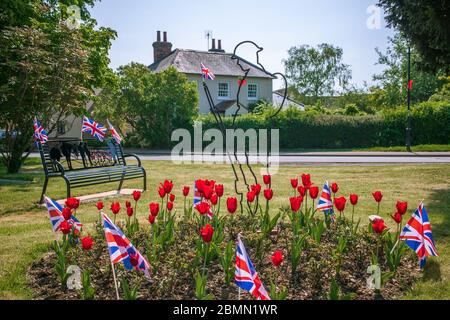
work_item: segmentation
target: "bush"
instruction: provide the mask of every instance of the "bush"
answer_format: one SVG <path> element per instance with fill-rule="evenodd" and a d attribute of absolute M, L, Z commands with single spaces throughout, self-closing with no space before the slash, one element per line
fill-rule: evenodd
<path fill-rule="evenodd" d="M 253 114 L 237 117 L 235 126 L 244 130 L 251 129 L 261 129 L 280 128 L 280 148 L 353 148 L 383 146 L 383 147 L 405 145 L 405 133 L 407 122 L 407 112 L 405 107 L 399 107 L 374 115 L 351 116 L 335 114 L 321 114 L 314 110 L 304 112 L 291 108 L 283 111 L 274 119 L 269 119 L 266 114 L 258 115 Z M 424 102 L 412 108 L 412 132 L 414 144 L 450 144 L 450 104 L 446 102 Z M 203 131 L 212 128 L 217 128 L 217 124 L 211 115 L 198 117 L 203 123 Z M 223 122 L 227 128 L 232 128 L 232 117 L 226 117 Z"/>

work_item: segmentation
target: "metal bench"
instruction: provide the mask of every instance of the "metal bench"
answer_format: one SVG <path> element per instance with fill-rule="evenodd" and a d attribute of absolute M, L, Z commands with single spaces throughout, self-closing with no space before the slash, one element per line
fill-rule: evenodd
<path fill-rule="evenodd" d="M 107 140 L 107 147 L 89 147 L 86 141 L 74 140 L 66 140 L 62 141 L 52 140 L 38 146 L 45 175 L 45 179 L 41 196 L 40 203 L 42 203 L 47 187 L 50 178 L 61 177 L 65 180 L 67 188 L 67 198 L 71 197 L 71 189 L 87 186 L 103 184 L 113 182 L 119 182 L 118 191 L 120 192 L 124 180 L 143 178 L 143 190 L 146 190 L 146 170 L 141 166 L 141 161 L 137 155 L 133 154 L 124 154 L 122 147 L 113 140 Z M 137 165 L 127 165 L 126 159 L 133 156 L 137 161 Z"/>

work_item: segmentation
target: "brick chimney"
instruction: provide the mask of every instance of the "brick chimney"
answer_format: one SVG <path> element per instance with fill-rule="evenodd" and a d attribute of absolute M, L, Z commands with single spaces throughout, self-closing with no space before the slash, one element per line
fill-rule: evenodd
<path fill-rule="evenodd" d="M 165 30 L 163 33 L 163 41 L 161 41 L 161 31 L 157 31 L 157 38 L 156 42 L 153 43 L 154 57 L 154 62 L 160 61 L 160 60 L 169 55 L 172 51 L 172 45 L 171 43 L 167 41 L 167 33 Z"/>
<path fill-rule="evenodd" d="M 216 46 L 216 39 L 212 39 L 212 48 L 208 51 L 213 52 L 219 52 L 223 53 L 226 51 L 222 49 L 222 41 L 219 39 L 217 43 L 218 43 L 217 49 Z"/>

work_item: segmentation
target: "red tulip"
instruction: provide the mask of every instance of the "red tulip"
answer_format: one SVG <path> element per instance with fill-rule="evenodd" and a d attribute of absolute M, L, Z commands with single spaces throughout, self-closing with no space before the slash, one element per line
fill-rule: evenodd
<path fill-rule="evenodd" d="M 96 206 L 99 211 L 103 209 L 104 207 L 104 203 L 102 201 L 98 201 L 100 202 L 97 202 Z"/>
<path fill-rule="evenodd" d="M 216 185 L 215 186 L 215 192 L 220 199 L 223 196 L 224 192 L 224 186 L 222 184 L 218 184 Z"/>
<path fill-rule="evenodd" d="M 213 205 L 217 205 L 218 201 L 218 197 L 217 193 L 213 193 L 213 194 L 210 199 L 210 200 L 212 204 Z"/>
<path fill-rule="evenodd" d="M 304 197 L 306 193 L 306 189 L 303 185 L 299 185 L 301 186 L 298 186 L 297 190 L 299 194 L 303 197 Z"/>
<path fill-rule="evenodd" d="M 397 201 L 396 208 L 397 208 L 397 212 L 401 215 L 404 215 L 406 213 L 407 209 L 407 202 L 405 202 Z"/>
<path fill-rule="evenodd" d="M 197 181 L 196 179 L 195 185 L 198 191 L 199 192 L 203 194 L 203 189 L 205 184 L 205 180 L 199 179 Z"/>
<path fill-rule="evenodd" d="M 130 260 L 131 265 L 134 267 L 136 267 L 139 263 L 139 257 L 136 253 L 134 254 L 130 254 L 129 258 Z"/>
<path fill-rule="evenodd" d="M 159 203 L 150 203 L 149 206 L 150 211 L 151 215 L 156 217 L 158 215 L 159 211 Z"/>
<path fill-rule="evenodd" d="M 183 196 L 186 197 L 189 195 L 190 187 L 188 186 L 184 186 L 183 189 Z"/>
<path fill-rule="evenodd" d="M 195 206 L 195 209 L 202 215 L 204 215 L 208 213 L 210 209 L 210 205 L 207 202 L 203 201 L 199 203 Z"/>
<path fill-rule="evenodd" d="M 271 175 L 263 175 L 263 180 L 264 184 L 269 185 L 270 185 L 271 181 Z"/>
<path fill-rule="evenodd" d="M 385 224 L 383 219 L 375 219 L 372 223 L 372 228 L 375 233 L 380 234 L 388 227 Z"/>
<path fill-rule="evenodd" d="M 151 224 L 153 225 L 155 221 L 156 217 L 155 215 L 150 214 L 148 219 L 150 224 Z"/>
<path fill-rule="evenodd" d="M 235 197 L 228 197 L 227 200 L 226 205 L 227 203 L 227 208 L 228 212 L 232 214 L 236 212 L 237 208 L 237 198 Z"/>
<path fill-rule="evenodd" d="M 297 188 L 298 184 L 298 179 L 297 178 L 289 180 L 291 181 L 291 184 L 292 188 L 295 188 L 293 189 Z"/>
<path fill-rule="evenodd" d="M 273 190 L 269 188 L 268 188 L 264 190 L 264 196 L 266 199 L 266 200 L 270 201 L 273 197 Z"/>
<path fill-rule="evenodd" d="M 215 184 L 215 180 L 206 180 L 208 179 L 204 180 L 204 184 L 213 188 L 214 188 Z"/>
<path fill-rule="evenodd" d="M 71 218 L 72 214 L 72 212 L 70 208 L 69 207 L 65 207 L 62 212 L 62 214 L 65 220 L 69 220 Z"/>
<path fill-rule="evenodd" d="M 334 200 L 334 204 L 338 211 L 343 212 L 345 209 L 346 202 L 346 198 L 344 197 L 339 197 Z"/>
<path fill-rule="evenodd" d="M 200 234 L 204 242 L 207 243 L 211 242 L 213 235 L 214 229 L 210 224 L 206 224 L 203 228 L 200 229 Z"/>
<path fill-rule="evenodd" d="M 125 202 L 126 208 L 130 208 L 131 206 L 131 202 L 127 201 Z"/>
<path fill-rule="evenodd" d="M 302 174 L 301 177 L 303 186 L 307 189 L 311 186 L 311 183 L 310 174 Z"/>
<path fill-rule="evenodd" d="M 174 202 L 175 200 L 175 195 L 174 194 L 170 194 L 169 197 L 170 202 Z"/>
<path fill-rule="evenodd" d="M 135 190 L 134 192 L 133 190 L 132 196 L 133 194 L 133 198 L 137 203 L 141 197 L 141 191 Z"/>
<path fill-rule="evenodd" d="M 172 211 L 174 205 L 172 201 L 171 203 L 170 200 L 167 204 L 167 207 L 168 211 Z"/>
<path fill-rule="evenodd" d="M 357 203 L 358 201 L 358 195 L 354 194 L 352 194 L 349 196 L 350 202 L 354 207 Z"/>
<path fill-rule="evenodd" d="M 128 217 L 132 217 L 133 215 L 133 208 L 131 207 L 127 207 L 127 215 Z"/>
<path fill-rule="evenodd" d="M 258 196 L 259 196 L 261 190 L 261 186 L 260 184 L 256 184 L 251 186 L 251 191 L 253 191 L 257 197 Z"/>
<path fill-rule="evenodd" d="M 87 251 L 91 249 L 93 245 L 93 239 L 89 236 L 85 236 L 87 237 L 82 238 L 81 242 L 82 244 L 82 248 Z"/>
<path fill-rule="evenodd" d="M 173 185 L 172 181 L 166 180 L 165 179 L 163 186 L 165 193 L 168 194 L 172 191 Z"/>
<path fill-rule="evenodd" d="M 298 212 L 300 208 L 301 204 L 303 200 L 303 197 L 301 196 L 297 196 L 299 197 L 292 197 L 290 198 L 291 210 L 294 212 Z"/>
<path fill-rule="evenodd" d="M 205 199 L 209 200 L 211 197 L 214 191 L 212 187 L 207 185 L 204 185 L 203 190 L 203 194 Z"/>
<path fill-rule="evenodd" d="M 72 225 L 66 220 L 65 220 L 60 223 L 59 228 L 64 235 L 68 235 L 66 234 L 70 233 L 71 229 L 72 229 Z"/>
<path fill-rule="evenodd" d="M 383 195 L 381 191 L 376 191 L 372 193 L 374 200 L 379 203 L 381 202 Z"/>
<path fill-rule="evenodd" d="M 402 214 L 398 212 L 396 212 L 391 216 L 394 221 L 398 224 L 400 224 L 402 221 Z"/>
<path fill-rule="evenodd" d="M 310 186 L 309 190 L 309 194 L 311 198 L 312 199 L 316 199 L 318 197 L 319 189 L 317 186 Z"/>
<path fill-rule="evenodd" d="M 75 210 L 79 207 L 80 203 L 80 200 L 76 198 L 68 198 L 65 203 L 67 207 L 69 207 L 71 209 Z"/>
<path fill-rule="evenodd" d="M 247 192 L 247 200 L 250 204 L 251 203 L 255 200 L 256 194 L 254 191 L 251 191 Z"/>
<path fill-rule="evenodd" d="M 279 250 L 278 250 L 274 252 L 272 256 L 272 262 L 275 267 L 277 267 L 283 262 L 284 258 L 282 252 Z"/>
<path fill-rule="evenodd" d="M 160 198 L 164 198 L 166 194 L 165 190 L 163 186 L 160 186 L 158 190 L 158 191 Z"/>
<path fill-rule="evenodd" d="M 334 183 L 331 184 L 331 191 L 335 194 L 338 192 L 339 188 L 338 184 L 334 182 Z"/>
<path fill-rule="evenodd" d="M 121 209 L 120 204 L 119 202 L 114 202 L 111 204 L 111 208 L 110 208 L 113 213 L 114 214 L 118 214 L 120 210 Z"/>

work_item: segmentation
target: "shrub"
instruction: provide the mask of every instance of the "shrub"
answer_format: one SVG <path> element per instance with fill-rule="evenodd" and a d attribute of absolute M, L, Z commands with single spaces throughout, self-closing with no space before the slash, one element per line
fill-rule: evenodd
<path fill-rule="evenodd" d="M 260 115 L 250 114 L 236 118 L 236 127 L 244 130 L 253 129 L 261 129 L 280 128 L 280 148 L 352 148 L 382 146 L 392 146 L 405 145 L 405 133 L 407 122 L 407 111 L 405 107 L 392 108 L 375 115 L 352 116 L 335 114 L 320 114 L 317 110 L 303 111 L 291 108 L 284 110 L 275 118 L 270 119 L 266 113 Z M 425 102 L 413 107 L 411 112 L 412 120 L 412 135 L 414 144 L 450 144 L 450 102 Z M 197 119 L 203 122 L 203 131 L 212 128 L 217 128 L 217 124 L 211 115 L 204 115 Z M 225 128 L 232 128 L 232 117 L 224 117 Z"/>

